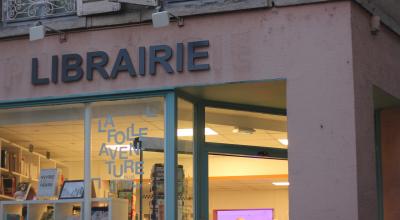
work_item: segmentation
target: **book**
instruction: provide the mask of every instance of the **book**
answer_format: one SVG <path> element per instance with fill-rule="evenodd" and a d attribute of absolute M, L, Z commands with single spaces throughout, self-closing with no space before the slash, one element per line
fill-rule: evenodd
<path fill-rule="evenodd" d="M 133 213 L 133 207 L 135 206 L 133 198 L 133 192 L 131 191 L 119 191 L 118 194 L 118 198 L 127 199 L 128 201 L 128 219 L 132 219 Z"/>
<path fill-rule="evenodd" d="M 108 207 L 92 207 L 92 211 L 91 218 L 93 220 L 107 220 L 108 218 Z"/>
<path fill-rule="evenodd" d="M 1 167 L 6 169 L 10 168 L 7 166 L 9 165 L 8 161 L 9 157 L 8 152 L 7 150 L 1 150 Z"/>
<path fill-rule="evenodd" d="M 2 179 L 2 183 L 4 194 L 4 195 L 8 196 L 13 197 L 16 190 L 16 178 L 13 176 L 3 176 Z"/>
<path fill-rule="evenodd" d="M 38 166 L 32 163 L 30 164 L 29 165 L 29 169 L 28 167 L 29 171 L 28 170 L 29 174 L 28 176 L 32 177 L 30 178 L 38 179 Z"/>
<path fill-rule="evenodd" d="M 3 180 L 3 178 L 0 174 L 0 195 L 3 194 L 4 194 Z"/>
<path fill-rule="evenodd" d="M 18 164 L 17 157 L 16 153 L 12 152 L 10 152 L 9 155 L 9 170 L 14 172 L 18 172 L 18 169 L 17 162 Z"/>
<path fill-rule="evenodd" d="M 34 200 L 36 196 L 36 192 L 34 188 L 32 187 L 31 186 L 28 192 L 28 196 L 27 194 L 26 200 Z"/>
<path fill-rule="evenodd" d="M 59 175 L 60 173 L 58 169 L 41 169 L 40 174 L 40 176 L 38 186 L 38 196 L 41 197 L 53 197 L 57 196 L 57 194 L 59 183 Z"/>
<path fill-rule="evenodd" d="M 15 199 L 20 201 L 22 200 L 26 200 L 29 192 L 31 188 L 31 183 L 27 182 L 19 182 L 16 188 L 16 192 L 14 193 L 14 197 Z"/>

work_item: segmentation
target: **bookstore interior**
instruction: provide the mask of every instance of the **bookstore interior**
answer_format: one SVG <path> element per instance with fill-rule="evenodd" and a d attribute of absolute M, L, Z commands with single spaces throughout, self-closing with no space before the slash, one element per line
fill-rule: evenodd
<path fill-rule="evenodd" d="M 85 163 L 90 160 L 92 219 L 164 220 L 165 193 L 168 189 L 164 188 L 166 177 L 164 168 L 165 154 L 165 133 L 166 127 L 165 96 L 147 97 L 99 101 L 90 103 L 90 132 L 85 132 L 85 126 L 87 103 L 58 104 L 0 110 L 0 143 L 1 155 L 0 208 L 1 218 L 5 220 L 25 219 L 34 220 L 63 219 L 68 220 L 83 219 Z M 194 160 L 194 125 L 197 119 L 193 102 L 188 97 L 196 97 L 206 100 L 215 100 L 203 106 L 204 146 L 199 147 L 206 147 L 208 186 L 208 219 L 215 220 L 288 220 L 288 170 L 287 151 L 288 143 L 286 114 L 278 111 L 268 111 L 268 107 L 261 106 L 247 110 L 239 104 L 246 106 L 268 102 L 276 108 L 285 109 L 285 85 L 276 82 L 273 87 L 260 83 L 251 85 L 241 85 L 239 90 L 232 84 L 228 86 L 195 87 L 184 90 L 188 95 L 184 97 L 177 96 L 176 106 L 177 146 L 176 192 L 177 210 L 177 219 L 182 220 L 194 219 L 194 206 L 196 198 L 194 187 L 194 167 L 203 163 Z M 85 157 L 85 142 L 90 139 L 90 158 Z M 256 90 L 260 96 L 249 96 L 245 92 L 241 95 L 231 91 L 246 91 L 250 94 Z M 217 105 L 218 101 L 233 103 L 240 103 L 236 106 Z M 283 96 L 270 96 L 272 87 L 275 91 L 282 91 Z M 268 150 L 279 152 L 287 152 L 275 157 L 270 155 Z"/>

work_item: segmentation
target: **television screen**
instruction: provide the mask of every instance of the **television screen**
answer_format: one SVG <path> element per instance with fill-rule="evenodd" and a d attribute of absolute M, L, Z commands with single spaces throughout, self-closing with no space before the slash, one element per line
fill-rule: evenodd
<path fill-rule="evenodd" d="M 273 209 L 242 209 L 238 210 L 215 210 L 214 213 L 214 220 L 273 220 Z"/>

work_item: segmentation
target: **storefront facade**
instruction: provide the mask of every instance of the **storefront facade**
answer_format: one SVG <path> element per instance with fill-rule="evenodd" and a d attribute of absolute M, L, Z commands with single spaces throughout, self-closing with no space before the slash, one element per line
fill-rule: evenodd
<path fill-rule="evenodd" d="M 172 25 L 159 29 L 153 28 L 150 24 L 118 26 L 69 32 L 66 42 L 60 43 L 57 35 L 48 36 L 44 40 L 31 42 L 24 38 L 0 41 L 0 68 L 0 129 L 2 148 L 15 155 L 19 164 L 12 168 L 2 166 L 1 175 L 20 174 L 15 182 L 30 182 L 38 189 L 40 170 L 57 168 L 62 171 L 63 180 L 83 180 L 84 196 L 66 201 L 56 196 L 36 196 L 42 200 L 22 201 L 0 201 L 4 220 L 7 213 L 23 215 L 25 206 L 27 219 L 39 219 L 40 213 L 51 206 L 57 219 L 67 219 L 66 210 L 76 206 L 81 209 L 80 219 L 91 219 L 93 203 L 115 208 L 109 218 L 120 219 L 119 213 L 125 213 L 131 203 L 129 216 L 134 219 L 217 219 L 218 211 L 264 209 L 273 211 L 272 220 L 333 219 L 397 219 L 396 207 L 385 206 L 396 203 L 396 197 L 386 202 L 381 171 L 388 176 L 398 171 L 393 164 L 385 165 L 385 156 L 380 155 L 380 134 L 386 142 L 382 146 L 390 145 L 392 132 L 387 139 L 379 132 L 392 127 L 378 124 L 382 110 L 398 105 L 395 97 L 400 97 L 399 77 L 400 37 L 382 24 L 377 35 L 371 33 L 370 14 L 360 6 L 349 1 L 334 2 L 185 17 L 183 27 Z M 23 174 L 22 158 L 26 164 L 36 164 L 36 179 L 31 172 Z M 119 207 L 113 199 L 121 194 L 128 193 L 131 199 Z M 121 187 L 119 180 L 126 180 L 135 189 L 113 191 L 113 187 Z M 289 182 L 290 186 L 272 188 L 271 183 Z M 259 201 L 259 206 L 238 206 L 250 202 Z M 385 189 L 398 189 L 397 184 L 388 185 Z"/>

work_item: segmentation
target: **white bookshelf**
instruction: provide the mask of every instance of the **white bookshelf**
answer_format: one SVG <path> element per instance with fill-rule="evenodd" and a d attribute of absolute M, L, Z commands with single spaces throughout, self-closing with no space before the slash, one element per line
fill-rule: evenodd
<path fill-rule="evenodd" d="M 77 206 L 81 207 L 81 214 L 79 217 L 79 219 L 83 220 L 83 199 L 68 199 L 64 200 L 41 200 L 19 201 L 4 201 L 0 202 L 0 213 L 2 213 L 0 220 L 6 220 L 7 214 L 15 214 L 22 215 L 22 210 L 25 206 L 27 210 L 26 216 L 26 220 L 39 220 L 42 215 L 47 209 L 48 205 L 54 207 L 54 219 L 61 220 L 66 220 L 70 216 L 72 216 L 72 212 L 73 206 Z M 128 219 L 128 200 L 124 199 L 114 198 L 97 198 L 92 200 L 92 207 L 107 207 L 109 220 L 122 219 Z"/>
<path fill-rule="evenodd" d="M 63 175 L 68 175 L 68 170 L 67 166 L 60 162 L 55 160 L 46 158 L 46 156 L 36 152 L 31 152 L 26 148 L 19 145 L 11 142 L 3 138 L 0 138 L 0 150 L 5 150 L 16 155 L 15 169 L 11 171 L 7 168 L 0 167 L 0 175 L 10 174 L 15 177 L 16 183 L 23 182 L 30 182 L 35 190 L 37 190 L 38 179 L 40 174 L 40 169 L 44 169 L 57 168 L 61 170 Z M 9 196 L 5 195 L 0 192 L 0 201 L 8 200 L 12 200 L 13 198 Z M 3 155 L 0 156 L 3 157 Z"/>

